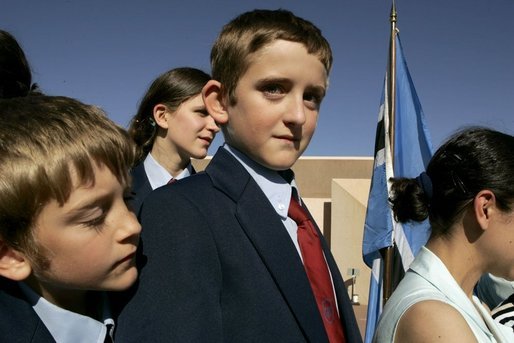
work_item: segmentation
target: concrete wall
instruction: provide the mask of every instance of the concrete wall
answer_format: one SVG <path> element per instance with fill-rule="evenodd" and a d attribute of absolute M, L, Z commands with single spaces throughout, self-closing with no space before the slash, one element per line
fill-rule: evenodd
<path fill-rule="evenodd" d="M 362 241 L 365 217 L 370 184 L 370 179 L 332 179 L 332 207 L 331 250 L 337 262 L 344 279 L 351 278 L 352 272 L 356 275 L 354 289 L 354 294 L 359 295 L 356 298 L 360 303 L 367 304 L 368 300 L 370 273 L 370 269 L 365 265 L 362 259 Z"/>
<path fill-rule="evenodd" d="M 332 186 L 332 179 L 371 179 L 373 159 L 369 157 L 301 157 L 295 164 L 292 169 L 295 171 L 295 175 L 302 197 L 315 198 L 331 198 Z"/>

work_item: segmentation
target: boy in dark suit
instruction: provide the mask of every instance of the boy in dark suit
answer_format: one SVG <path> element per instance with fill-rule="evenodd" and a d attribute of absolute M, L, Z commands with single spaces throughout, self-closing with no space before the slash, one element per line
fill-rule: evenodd
<path fill-rule="evenodd" d="M 130 191 L 128 171 L 133 159 L 133 150 L 127 135 L 99 109 L 65 97 L 31 96 L 0 101 L 0 251 L 0 342 L 102 342 L 112 340 L 113 322 L 106 291 L 119 291 L 129 288 L 137 278 L 135 255 L 141 227 L 125 202 L 125 192 Z"/>
<path fill-rule="evenodd" d="M 151 341 L 158 342 L 357 342 L 361 340 L 347 292 L 335 262 L 318 228 L 312 225 L 312 219 L 301 206 L 290 168 L 307 147 L 316 126 L 319 108 L 326 91 L 332 56 L 329 44 L 314 25 L 286 11 L 256 10 L 242 14 L 224 27 L 213 47 L 211 57 L 213 79 L 203 89 L 204 102 L 209 113 L 221 127 L 226 143 L 215 155 L 205 171 L 173 185 L 154 191 L 144 203 L 140 217 L 142 224 L 142 269 L 138 288 L 119 318 L 119 338 L 125 342 Z M 300 220 L 290 207 L 290 200 L 305 219 Z"/>

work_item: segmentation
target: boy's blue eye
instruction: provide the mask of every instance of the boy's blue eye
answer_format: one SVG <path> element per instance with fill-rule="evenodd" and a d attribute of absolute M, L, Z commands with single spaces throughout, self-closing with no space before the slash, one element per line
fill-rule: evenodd
<path fill-rule="evenodd" d="M 263 86 L 262 85 L 261 91 L 267 95 L 274 96 L 283 94 L 285 91 L 284 87 L 278 84 L 268 84 Z"/>
<path fill-rule="evenodd" d="M 281 92 L 281 88 L 277 85 L 274 85 L 266 87 L 265 91 L 271 93 L 277 93 Z"/>
<path fill-rule="evenodd" d="M 304 100 L 309 103 L 310 103 L 311 107 L 313 107 L 313 109 L 318 109 L 320 105 L 321 101 L 318 96 L 304 96 Z"/>
<path fill-rule="evenodd" d="M 311 104 L 311 107 L 314 109 L 319 109 L 321 103 L 323 98 L 323 95 L 319 94 L 318 93 L 314 91 L 315 92 L 306 92 L 303 97 L 304 101 L 305 101 Z"/>

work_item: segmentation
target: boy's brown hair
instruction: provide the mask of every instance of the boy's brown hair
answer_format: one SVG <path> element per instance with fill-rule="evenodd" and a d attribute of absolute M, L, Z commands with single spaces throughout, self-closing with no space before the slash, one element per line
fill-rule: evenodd
<path fill-rule="evenodd" d="M 328 76 L 332 63 L 332 53 L 329 43 L 322 35 L 320 30 L 312 23 L 296 16 L 291 11 L 281 10 L 255 10 L 241 14 L 225 25 L 215 42 L 211 51 L 211 66 L 213 79 L 219 81 L 222 85 L 222 96 L 227 96 L 232 105 L 236 103 L 234 92 L 240 78 L 246 71 L 251 62 L 251 55 L 271 43 L 279 39 L 300 43 L 304 45 L 309 53 L 317 56 L 326 69 Z"/>
<path fill-rule="evenodd" d="M 9 246 L 34 258 L 40 257 L 32 233 L 32 228 L 37 217 L 44 206 L 52 199 L 64 205 L 72 191 L 71 167 L 77 172 L 79 178 L 84 184 L 96 181 L 92 163 L 105 164 L 122 184 L 130 182 L 128 172 L 134 158 L 134 149 L 125 131 L 107 118 L 104 112 L 97 107 L 84 104 L 76 100 L 64 97 L 34 96 L 0 101 L 0 238 Z"/>

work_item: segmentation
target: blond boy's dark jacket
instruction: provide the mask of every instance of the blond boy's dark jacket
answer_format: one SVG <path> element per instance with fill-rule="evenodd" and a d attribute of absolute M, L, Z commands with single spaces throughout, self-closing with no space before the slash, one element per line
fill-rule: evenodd
<path fill-rule="evenodd" d="M 281 220 L 258 185 L 239 162 L 223 148 L 220 148 L 204 173 L 197 174 L 174 184 L 157 189 L 148 196 L 141 209 L 142 240 L 140 261 L 142 265 L 139 284 L 132 299 L 127 304 L 118 319 L 116 337 L 119 342 L 328 342 L 319 312 L 300 258 Z M 323 248 L 333 279 L 340 312 L 348 343 L 362 342 L 348 295 L 332 255 L 323 239 Z"/>
<path fill-rule="evenodd" d="M 31 304 L 27 301 L 17 283 L 0 277 L 0 342 L 4 343 L 56 343 L 48 330 L 33 309 Z"/>

